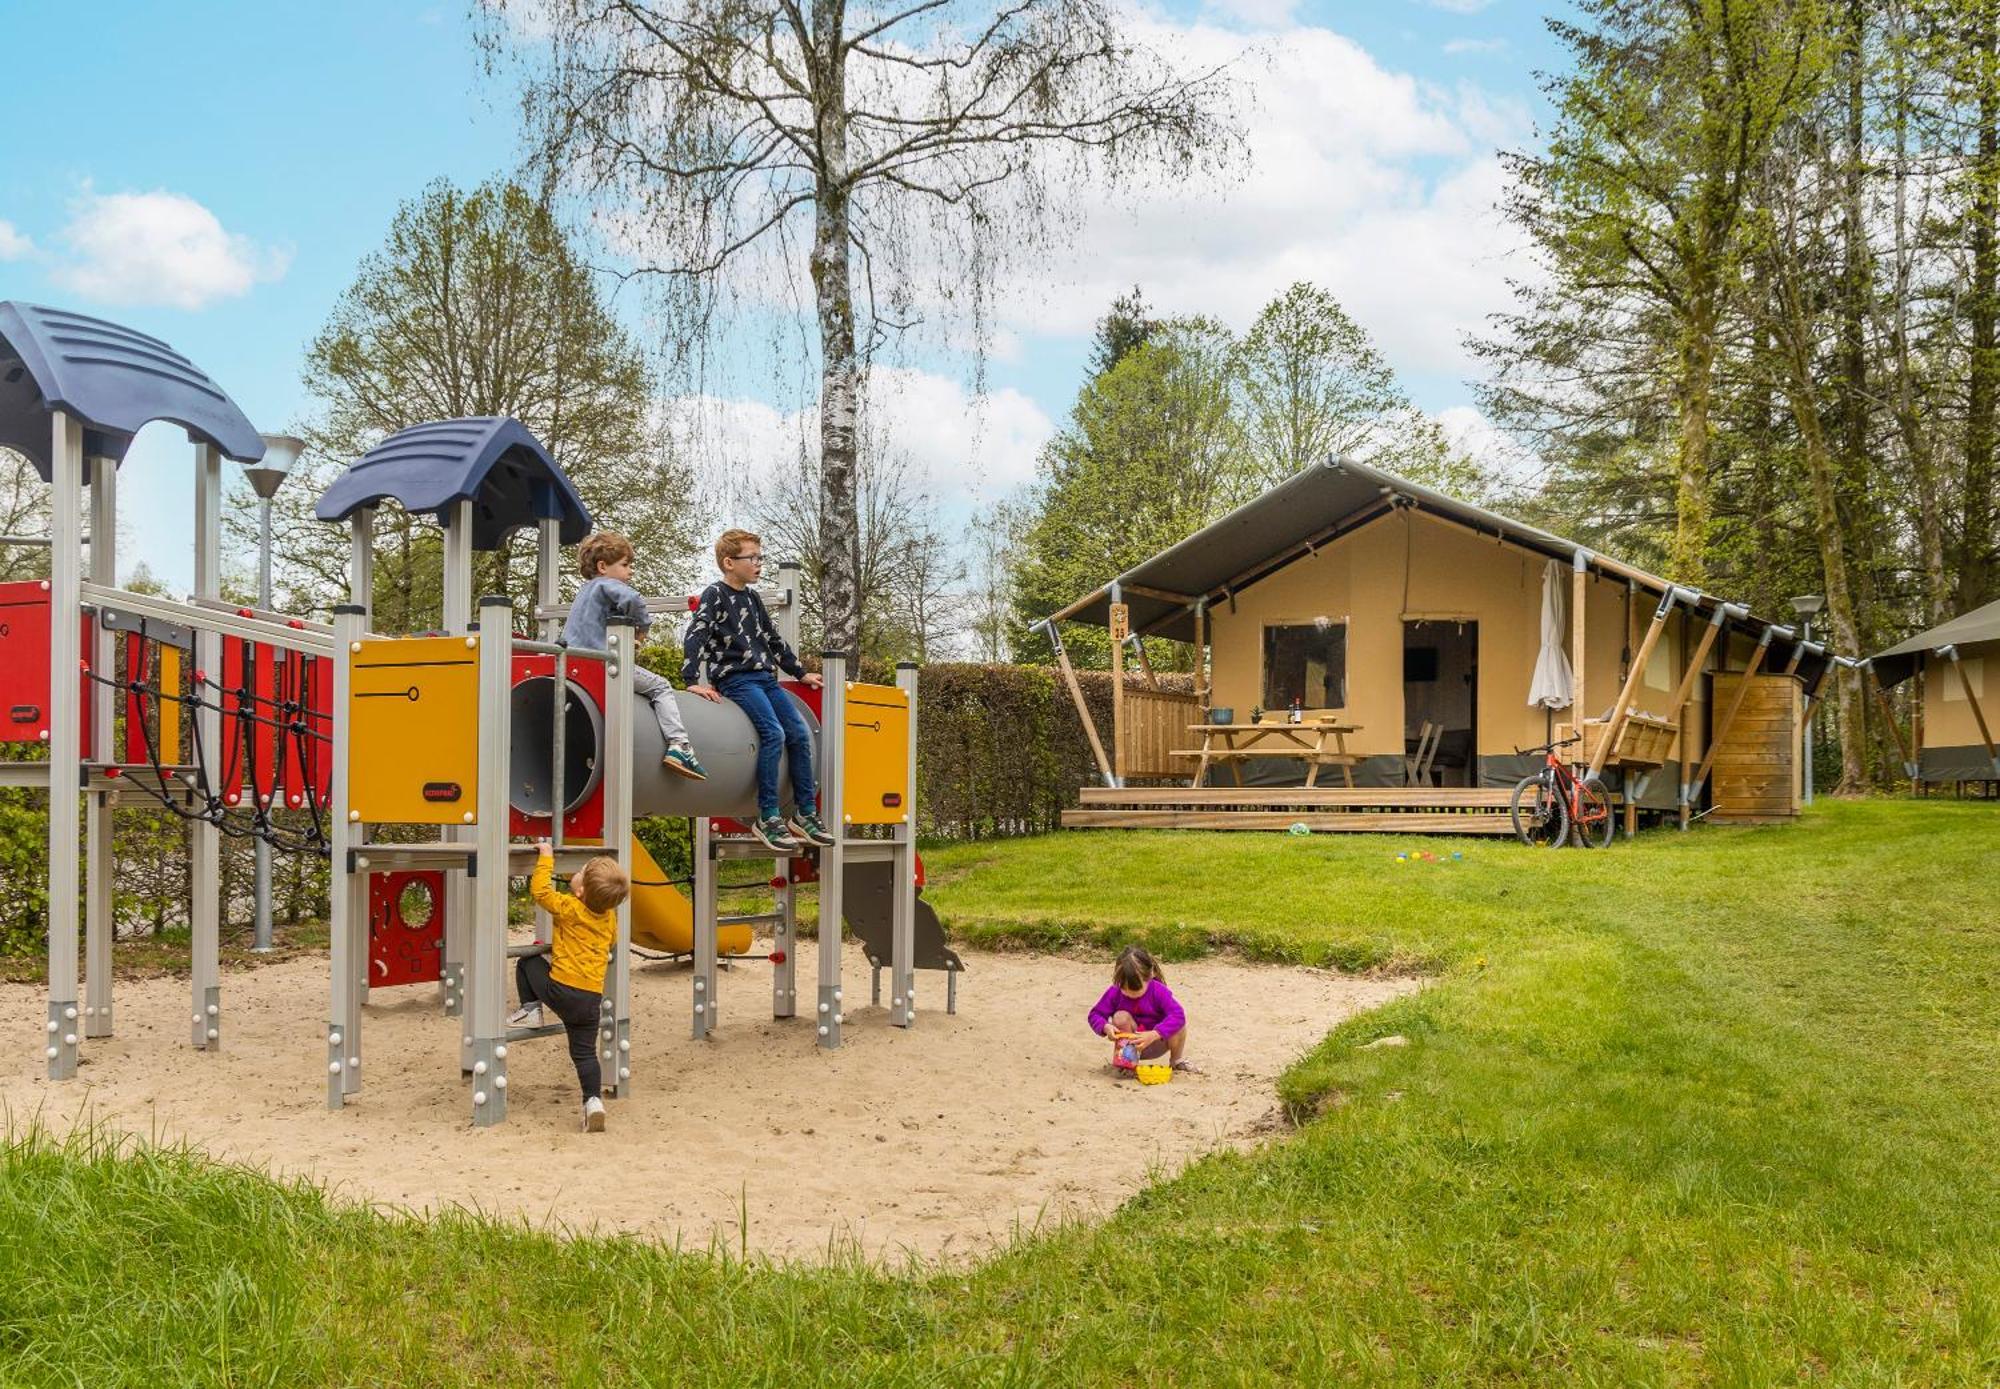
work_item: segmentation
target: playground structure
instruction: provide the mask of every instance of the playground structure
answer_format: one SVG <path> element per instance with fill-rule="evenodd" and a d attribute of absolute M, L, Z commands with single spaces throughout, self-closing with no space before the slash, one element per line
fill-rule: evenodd
<path fill-rule="evenodd" d="M 876 966 L 891 969 L 891 1023 L 913 1026 L 917 967 L 959 968 L 917 887 L 914 811 L 916 668 L 901 666 L 894 687 L 848 681 L 843 653 L 824 654 L 824 691 L 792 690 L 817 722 L 823 815 L 839 842 L 776 862 L 772 912 L 727 918 L 718 912 L 722 861 L 771 856 L 736 820 L 754 812 L 755 732 L 733 703 L 680 702 L 710 779 L 694 784 L 662 770 L 659 728 L 633 693 L 634 631 L 614 624 L 607 649 L 589 652 L 561 644 L 560 547 L 581 540 L 592 520 L 560 467 L 525 427 L 509 418 L 438 421 L 399 432 L 355 462 L 322 497 L 317 515 L 350 528 L 349 595 L 329 626 L 221 600 L 221 458 L 254 463 L 265 445 L 227 394 L 164 343 L 104 321 L 41 307 L 0 303 L 0 443 L 26 453 L 51 486 L 50 554 L 50 579 L 0 588 L 0 740 L 40 745 L 47 759 L 0 762 L 0 783 L 49 791 L 50 981 L 46 1056 L 52 1080 L 75 1076 L 82 1040 L 112 1035 L 111 815 L 122 798 L 146 796 L 192 824 L 192 1043 L 218 1049 L 226 1031 L 219 965 L 220 839 L 226 832 L 329 858 L 332 870 L 327 1105 L 338 1109 L 361 1089 L 363 1008 L 371 988 L 435 980 L 456 1027 L 476 1126 L 506 1118 L 508 1047 L 561 1028 L 507 1028 L 509 958 L 548 947 L 545 919 L 530 946 L 507 942 L 511 880 L 533 867 L 526 837 L 550 838 L 562 867 L 608 852 L 634 877 L 607 974 L 601 1043 L 610 1095 L 631 1093 L 631 944 L 636 915 L 645 942 L 694 958 L 693 1033 L 713 1031 L 719 960 L 746 954 L 753 925 L 772 927 L 773 1016 L 796 1015 L 795 886 L 818 878 L 823 903 L 842 903 Z M 138 429 L 159 418 L 185 427 L 196 451 L 194 594 L 185 602 L 118 589 L 115 564 L 117 466 Z M 443 631 L 403 637 L 371 631 L 374 519 L 384 502 L 435 515 L 443 531 Z M 508 598 L 473 598 L 474 558 L 527 526 L 537 534 L 536 640 L 516 635 Z M 692 901 L 680 898 L 630 832 L 642 815 L 689 815 L 697 848 Z M 838 912 L 826 911 L 819 937 L 818 1045 L 836 1048 L 844 1020 Z M 796 566 L 769 602 L 796 643 Z M 80 1001 L 75 918 L 81 905 L 86 929 Z M 425 921 L 410 921 L 405 893 L 432 901 Z M 85 855 L 79 861 L 74 773 L 83 799 Z M 303 812 L 303 831 L 274 818 L 281 807 Z"/>

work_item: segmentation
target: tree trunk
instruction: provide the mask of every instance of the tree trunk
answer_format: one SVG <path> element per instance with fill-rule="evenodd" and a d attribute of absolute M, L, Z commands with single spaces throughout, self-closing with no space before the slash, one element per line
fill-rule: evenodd
<path fill-rule="evenodd" d="M 2000 386 L 2000 351 L 1996 351 L 1996 317 L 2000 315 L 2000 254 L 1996 254 L 1996 205 L 2000 205 L 2000 89 L 2000 72 L 1996 72 L 1996 5 L 1989 1 L 1979 5 L 1973 44 L 1977 90 L 1977 161 L 1974 172 L 1971 237 L 1972 273 L 1968 307 L 1971 333 L 1965 451 L 1964 510 L 1958 578 L 1958 609 L 1963 612 L 1982 604 L 1991 596 L 1994 516 L 1996 386 Z"/>
<path fill-rule="evenodd" d="M 1838 482 L 1813 382 L 1811 340 L 1794 284 L 1781 284 L 1778 333 L 1782 343 L 1788 396 L 1810 477 L 1817 537 L 1822 563 L 1833 650 L 1844 653 L 1859 651 L 1858 631 L 1844 550 L 1838 523 Z M 1857 672 L 1842 666 L 1835 673 L 1839 712 L 1842 773 L 1838 790 L 1843 793 L 1857 792 L 1867 784 L 1866 744 L 1860 683 Z"/>
<path fill-rule="evenodd" d="M 1841 533 L 1851 561 L 1858 625 L 1872 637 L 1878 505 L 1871 495 L 1872 469 L 1869 451 L 1870 404 L 1865 327 L 1872 293 L 1873 273 L 1864 203 L 1864 177 L 1868 156 L 1864 118 L 1864 82 L 1867 28 L 1863 0 L 1849 0 L 1846 31 L 1844 136 L 1842 148 L 1842 277 L 1839 324 Z"/>
<path fill-rule="evenodd" d="M 1679 407 L 1679 442 L 1675 492 L 1676 526 L 1670 562 L 1670 578 L 1696 588 L 1705 582 L 1710 507 L 1709 490 L 1710 413 L 1718 306 L 1717 277 L 1712 265 L 1695 266 L 1688 313 L 1683 323 L 1676 391 Z"/>
<path fill-rule="evenodd" d="M 820 545 L 822 569 L 820 600 L 827 648 L 858 654 L 860 637 L 859 533 L 856 503 L 857 425 L 861 370 L 856 351 L 851 276 L 843 8 L 838 0 L 813 0 L 814 32 L 818 53 L 816 90 L 818 153 L 815 241 L 810 256 L 822 356 Z"/>

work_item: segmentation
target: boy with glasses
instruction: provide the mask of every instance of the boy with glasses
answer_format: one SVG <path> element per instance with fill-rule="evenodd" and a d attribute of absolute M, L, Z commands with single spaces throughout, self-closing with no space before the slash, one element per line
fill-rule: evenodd
<path fill-rule="evenodd" d="M 816 688 L 822 677 L 806 673 L 797 655 L 781 637 L 753 585 L 762 572 L 764 557 L 760 536 L 741 529 L 729 529 L 716 541 L 715 554 L 723 579 L 705 589 L 684 637 L 684 683 L 691 694 L 717 702 L 726 696 L 748 715 L 758 737 L 757 776 L 758 811 L 752 832 L 773 851 L 794 852 L 801 847 L 796 836 L 824 846 L 835 842 L 817 817 L 811 733 L 801 715 L 779 685 L 775 672 L 780 669 Z M 788 760 L 796 805 L 789 821 L 779 814 L 778 787 L 781 756 Z"/>

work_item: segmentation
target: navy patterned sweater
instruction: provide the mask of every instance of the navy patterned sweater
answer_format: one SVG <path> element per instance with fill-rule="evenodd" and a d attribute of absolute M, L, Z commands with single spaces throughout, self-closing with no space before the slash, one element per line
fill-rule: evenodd
<path fill-rule="evenodd" d="M 701 683 L 705 667 L 709 684 L 745 672 L 782 670 L 799 679 L 806 673 L 798 657 L 777 631 L 759 595 L 750 588 L 738 590 L 720 580 L 707 586 L 685 634 L 683 681 L 686 685 Z"/>

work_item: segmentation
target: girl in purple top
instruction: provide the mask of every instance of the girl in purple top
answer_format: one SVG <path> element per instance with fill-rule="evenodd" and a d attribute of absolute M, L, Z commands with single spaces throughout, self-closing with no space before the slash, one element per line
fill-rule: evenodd
<path fill-rule="evenodd" d="M 1141 946 L 1129 946 L 1120 953 L 1114 966 L 1113 982 L 1090 1012 L 1088 1021 L 1092 1031 L 1111 1041 L 1115 1066 L 1119 1045 L 1118 1034 L 1130 1034 L 1142 1057 L 1154 1058 L 1166 1053 L 1174 1069 L 1192 1073 L 1200 1069 L 1182 1057 L 1188 1035 L 1185 1012 L 1168 988 L 1156 960 Z"/>

